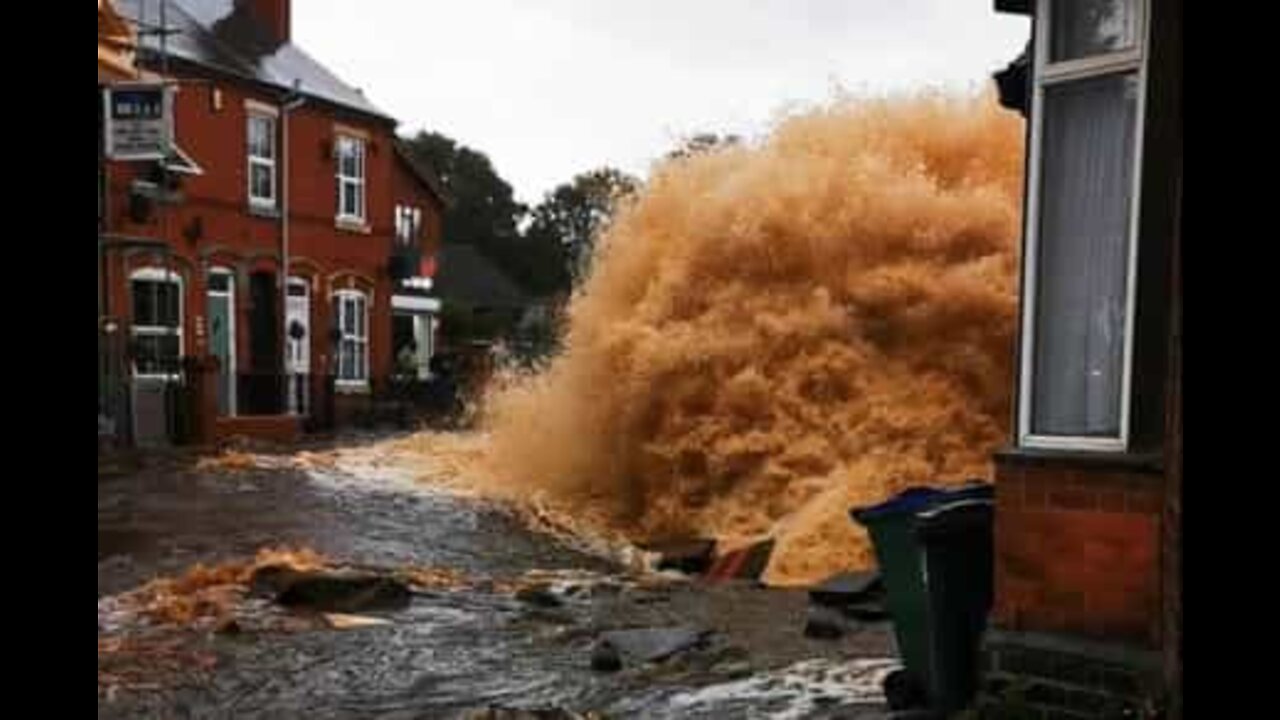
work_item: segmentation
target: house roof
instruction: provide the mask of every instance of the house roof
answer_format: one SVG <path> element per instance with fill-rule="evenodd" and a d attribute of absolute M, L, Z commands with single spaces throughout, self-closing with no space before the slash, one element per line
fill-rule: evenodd
<path fill-rule="evenodd" d="M 453 302 L 478 307 L 501 308 L 522 308 L 530 302 L 524 292 L 500 269 L 473 246 L 458 244 L 444 244 L 440 250 L 439 265 L 435 278 L 435 293 L 446 302 Z"/>
<path fill-rule="evenodd" d="M 359 90 L 345 83 L 291 41 L 281 44 L 273 42 L 262 26 L 251 18 L 244 6 L 232 0 L 168 0 L 167 23 L 172 32 L 167 39 L 167 51 L 172 56 L 208 69 L 246 79 L 285 91 L 292 90 L 296 82 L 303 94 L 364 114 L 390 120 L 390 116 L 368 101 Z M 160 34 L 144 32 L 148 28 L 159 28 L 159 0 L 116 0 L 121 15 L 143 26 L 139 46 L 153 54 L 159 50 Z"/>
<path fill-rule="evenodd" d="M 454 205 L 455 199 L 445 188 L 434 168 L 428 163 L 419 159 L 413 152 L 410 146 L 402 139 L 396 138 L 394 145 L 397 155 L 409 169 L 412 175 L 434 195 L 446 208 Z"/>

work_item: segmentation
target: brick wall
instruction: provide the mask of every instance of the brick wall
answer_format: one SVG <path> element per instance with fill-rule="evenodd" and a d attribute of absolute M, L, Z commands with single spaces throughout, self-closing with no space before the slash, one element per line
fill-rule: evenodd
<path fill-rule="evenodd" d="M 1012 720 L 1106 720 L 1128 718 L 1149 718 L 1159 696 L 1158 657 L 1155 653 L 1111 648 L 1068 639 L 993 632 L 988 635 L 984 649 L 984 687 L 978 703 L 983 718 L 1008 718 Z"/>
<path fill-rule="evenodd" d="M 999 462 L 997 469 L 996 573 L 995 625 L 1001 629 L 1059 633 L 1159 648 L 1161 563 L 1160 522 L 1163 503 L 1162 476 L 1122 471 L 1085 471 L 1053 466 L 1027 466 Z"/>
<path fill-rule="evenodd" d="M 224 442 L 239 438 L 250 438 L 284 444 L 296 442 L 302 434 L 302 419 L 297 416 L 265 416 L 263 417 L 223 417 L 216 420 L 216 438 L 218 442 Z"/>

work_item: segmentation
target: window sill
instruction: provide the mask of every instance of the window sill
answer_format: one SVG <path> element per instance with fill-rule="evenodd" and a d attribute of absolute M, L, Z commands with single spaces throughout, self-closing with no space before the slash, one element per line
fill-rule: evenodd
<path fill-rule="evenodd" d="M 133 373 L 133 380 L 151 383 L 176 383 L 180 381 L 181 377 L 175 374 Z"/>
<path fill-rule="evenodd" d="M 347 232 L 368 235 L 372 234 L 372 229 L 365 221 L 351 218 L 336 218 L 335 223 L 336 229 Z"/>
<path fill-rule="evenodd" d="M 249 208 L 249 213 L 251 216 L 268 219 L 277 220 L 281 217 L 281 213 L 278 207 L 269 206 L 250 203 Z"/>
<path fill-rule="evenodd" d="M 1071 450 L 1012 447 L 995 452 L 995 461 L 1000 465 L 1023 467 L 1068 467 L 1085 470 L 1131 472 L 1141 474 L 1162 475 L 1164 468 L 1163 456 L 1155 453 L 1080 451 Z"/>
<path fill-rule="evenodd" d="M 340 395 L 366 395 L 370 394 L 370 385 L 366 382 L 346 382 L 338 381 L 335 386 L 336 393 Z"/>

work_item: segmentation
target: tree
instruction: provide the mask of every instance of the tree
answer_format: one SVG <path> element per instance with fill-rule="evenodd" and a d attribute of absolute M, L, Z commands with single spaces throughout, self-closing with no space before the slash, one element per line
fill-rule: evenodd
<path fill-rule="evenodd" d="M 637 191 L 640 186 L 639 180 L 614 168 L 605 167 L 576 176 L 572 181 L 559 186 L 545 196 L 543 202 L 533 210 L 531 223 L 526 233 L 527 240 L 544 245 L 556 243 L 562 249 L 566 270 L 574 285 L 580 284 L 589 272 L 591 259 L 599 234 L 611 221 L 619 202 Z"/>
<path fill-rule="evenodd" d="M 532 296 L 541 297 L 552 294 L 569 284 L 562 250 L 558 245 L 522 235 L 518 230 L 528 213 L 528 208 L 515 200 L 512 188 L 497 172 L 486 154 L 462 145 L 439 133 L 421 132 L 407 142 L 414 155 L 435 169 L 445 187 L 453 197 L 455 204 L 445 212 L 443 227 L 444 243 L 471 244 Z"/>
<path fill-rule="evenodd" d="M 483 153 L 461 145 L 440 133 L 422 132 L 408 141 L 411 153 L 435 169 L 445 187 L 454 198 L 454 205 L 446 212 L 443 229 L 444 237 L 451 243 L 480 244 L 499 239 L 509 240 L 518 236 L 517 227 L 527 208 L 515 201 L 512 187 L 498 175 L 489 158 Z"/>
<path fill-rule="evenodd" d="M 683 141 L 679 147 L 667 154 L 668 160 L 676 160 L 713 152 L 739 145 L 743 142 L 741 137 L 733 134 L 721 135 L 714 133 L 699 133 L 689 137 Z"/>

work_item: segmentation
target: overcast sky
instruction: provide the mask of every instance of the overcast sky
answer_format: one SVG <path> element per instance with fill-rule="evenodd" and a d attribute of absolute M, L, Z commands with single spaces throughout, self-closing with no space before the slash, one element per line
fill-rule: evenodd
<path fill-rule="evenodd" d="M 523 202 L 536 202 L 547 190 L 583 171 L 608 164 L 644 176 L 650 163 L 690 133 L 705 131 L 758 136 L 779 113 L 831 98 L 834 88 L 862 94 L 934 86 L 977 89 L 1020 52 L 1030 32 L 1027 19 L 996 14 L 989 0 L 431 0 L 293 0 L 294 40 L 400 122 L 402 132 L 432 129 L 487 153 Z"/>

